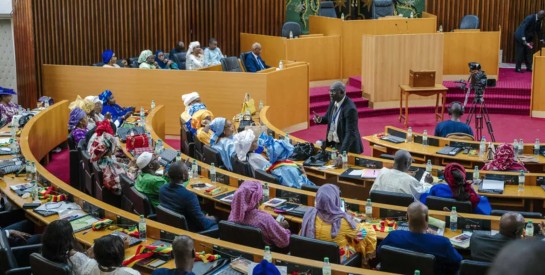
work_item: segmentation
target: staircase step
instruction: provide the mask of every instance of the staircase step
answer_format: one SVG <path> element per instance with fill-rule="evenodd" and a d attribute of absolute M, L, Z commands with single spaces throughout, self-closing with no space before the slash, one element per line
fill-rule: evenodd
<path fill-rule="evenodd" d="M 361 86 L 362 80 L 360 76 L 352 76 L 351 78 L 350 76 L 347 82 L 347 86 L 350 86 L 359 87 L 360 90 L 361 88 Z"/>
<path fill-rule="evenodd" d="M 328 107 L 329 107 L 329 101 L 322 101 L 320 102 L 314 102 L 310 103 L 310 113 L 315 112 L 320 113 L 324 113 L 326 112 Z M 368 105 L 368 100 L 360 97 L 356 99 L 352 99 L 357 108 L 361 108 L 369 106 Z"/>

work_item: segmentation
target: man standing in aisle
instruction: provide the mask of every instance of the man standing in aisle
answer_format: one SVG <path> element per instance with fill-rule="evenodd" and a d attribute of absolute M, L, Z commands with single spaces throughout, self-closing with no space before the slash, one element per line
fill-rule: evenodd
<path fill-rule="evenodd" d="M 363 152 L 363 147 L 358 127 L 358 112 L 354 103 L 350 98 L 346 96 L 345 85 L 340 81 L 335 81 L 330 87 L 329 93 L 331 100 L 327 112 L 324 117 L 315 113 L 313 119 L 316 124 L 328 124 L 327 130 L 326 145 L 336 148 L 341 155 L 343 151 L 359 154 Z M 341 158 L 338 158 L 337 165 Z"/>
<path fill-rule="evenodd" d="M 542 23 L 545 16 L 545 10 L 541 10 L 535 14 L 532 14 L 526 17 L 516 30 L 515 35 L 515 54 L 516 66 L 515 71 L 521 73 L 521 65 L 524 60 L 526 65 L 527 71 L 532 72 L 532 55 L 534 46 L 533 39 L 536 33 L 539 39 L 539 42 L 544 43 L 542 28 Z"/>

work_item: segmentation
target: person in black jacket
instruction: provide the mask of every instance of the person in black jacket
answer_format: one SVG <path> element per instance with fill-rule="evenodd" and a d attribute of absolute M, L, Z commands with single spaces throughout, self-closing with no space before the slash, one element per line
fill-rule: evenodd
<path fill-rule="evenodd" d="M 544 43 L 542 28 L 542 23 L 545 16 L 545 11 L 541 10 L 535 14 L 532 14 L 526 17 L 518 27 L 515 33 L 515 54 L 516 66 L 515 71 L 521 73 L 521 63 L 524 61 L 526 65 L 527 71 L 532 72 L 532 50 L 534 46 L 533 39 L 537 33 L 540 43 Z"/>
<path fill-rule="evenodd" d="M 326 146 L 330 146 L 336 148 L 342 155 L 343 151 L 359 154 L 363 152 L 363 147 L 358 127 L 358 112 L 354 103 L 350 98 L 346 96 L 345 85 L 340 81 L 335 81 L 330 87 L 330 91 L 329 92 L 331 100 L 327 112 L 324 117 L 314 113 L 314 122 L 318 124 L 328 124 L 326 142 Z"/>

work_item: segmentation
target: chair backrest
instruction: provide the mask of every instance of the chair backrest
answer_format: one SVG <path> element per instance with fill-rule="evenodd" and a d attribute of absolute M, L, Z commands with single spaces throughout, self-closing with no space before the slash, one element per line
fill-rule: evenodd
<path fill-rule="evenodd" d="M 250 177 L 254 177 L 254 174 L 253 169 L 249 163 L 250 162 L 244 161 L 240 161 L 236 155 L 236 154 L 231 157 L 231 161 L 233 166 L 233 173 L 234 171 L 237 175 L 238 174 Z"/>
<path fill-rule="evenodd" d="M 317 192 L 319 188 L 319 186 L 313 185 L 309 185 L 303 184 L 302 186 L 301 184 L 301 189 L 307 191 L 313 192 Z"/>
<path fill-rule="evenodd" d="M 11 247 L 9 244 L 9 242 L 8 238 L 7 238 L 4 230 L 0 230 L 0 274 L 5 274 L 8 270 L 19 267 L 17 265 L 17 261 L 15 257 L 12 252 Z"/>
<path fill-rule="evenodd" d="M 131 57 L 128 59 L 129 67 L 134 68 L 138 68 L 139 66 L 138 61 L 138 57 Z"/>
<path fill-rule="evenodd" d="M 329 263 L 340 264 L 340 260 L 339 247 L 336 242 L 330 242 L 306 237 L 292 234 L 290 237 L 290 255 L 309 259 L 313 260 L 322 261 L 324 257 L 329 257 Z"/>
<path fill-rule="evenodd" d="M 71 275 L 72 273 L 71 269 L 68 264 L 64 264 L 53 262 L 45 258 L 39 253 L 32 253 L 30 256 L 30 262 L 32 274 L 37 275 L 49 275 L 53 274 L 60 275 Z"/>
<path fill-rule="evenodd" d="M 281 36 L 284 37 L 288 38 L 291 30 L 293 37 L 299 37 L 302 33 L 301 27 L 299 23 L 295 22 L 285 22 L 282 27 L 282 31 Z"/>
<path fill-rule="evenodd" d="M 223 58 L 220 60 L 222 67 L 222 71 L 229 72 L 242 72 L 241 64 L 240 63 L 238 58 L 234 56 L 230 56 L 228 57 Z"/>
<path fill-rule="evenodd" d="M 75 150 L 77 145 L 76 145 L 73 137 L 70 133 L 67 138 L 67 143 L 70 151 L 71 150 Z"/>
<path fill-rule="evenodd" d="M 82 162 L 84 184 L 84 188 L 83 188 L 86 193 L 93 196 L 94 194 L 94 185 L 93 183 L 94 179 L 94 175 L 92 171 L 91 163 L 89 154 L 88 154 L 87 150 L 81 150 L 81 154 L 80 154 Z"/>
<path fill-rule="evenodd" d="M 322 1 L 320 4 L 320 8 L 318 14 L 320 16 L 336 18 L 337 16 L 335 9 L 335 7 L 333 1 Z"/>
<path fill-rule="evenodd" d="M 176 62 L 180 70 L 185 70 L 186 64 L 186 52 L 184 51 L 180 52 L 178 52 L 174 53 L 172 57 L 170 57 L 170 59 Z"/>
<path fill-rule="evenodd" d="M 248 54 L 252 54 L 251 53 L 249 50 L 248 52 L 244 52 L 240 54 L 240 58 L 239 58 L 242 65 L 242 68 L 245 73 L 247 70 L 245 62 L 246 58 Z"/>
<path fill-rule="evenodd" d="M 99 168 L 96 162 L 92 164 L 94 177 L 94 197 L 104 202 L 116 207 L 120 207 L 121 203 L 120 199 L 121 197 L 115 194 L 110 190 L 104 187 L 103 182 L 103 171 Z"/>
<path fill-rule="evenodd" d="M 120 177 L 120 183 L 122 190 L 122 194 L 121 198 L 120 207 L 124 210 L 130 212 L 134 212 L 134 203 L 130 200 L 129 195 L 130 197 L 129 193 L 131 192 L 130 188 L 134 185 L 134 181 L 131 179 L 125 174 L 121 174 Z"/>
<path fill-rule="evenodd" d="M 219 236 L 221 240 L 223 240 L 243 245 L 261 249 L 265 248 L 265 243 L 263 239 L 262 233 L 260 229 L 255 227 L 237 224 L 232 222 L 226 221 L 220 221 L 218 227 L 219 225 Z"/>
<path fill-rule="evenodd" d="M 453 208 L 451 207 L 456 207 L 457 212 L 466 213 L 471 213 L 473 212 L 471 202 L 469 201 L 458 201 L 454 199 L 450 198 L 445 198 L 433 196 L 428 196 L 426 199 L 426 204 L 430 210 L 438 210 L 442 211 L 445 207 L 449 209 Z"/>
<path fill-rule="evenodd" d="M 182 153 L 186 154 L 193 158 L 195 157 L 194 152 L 195 144 L 193 140 L 198 138 L 192 136 L 190 132 L 188 132 L 188 130 L 184 120 L 180 118 L 180 146 Z"/>
<path fill-rule="evenodd" d="M 208 145 L 204 145 L 203 148 L 203 161 L 208 164 L 214 163 L 216 167 L 218 167 L 223 166 L 223 162 L 221 158 L 221 156 L 217 150 Z"/>
<path fill-rule="evenodd" d="M 152 212 L 152 207 L 150 202 L 146 195 L 145 195 L 140 192 L 133 186 L 134 187 L 130 187 L 128 196 L 129 200 L 133 203 L 134 207 L 133 211 L 137 214 L 146 216 L 147 218 Z"/>
<path fill-rule="evenodd" d="M 196 159 L 200 161 L 203 161 L 203 148 L 204 144 L 197 138 L 194 138 L 193 143 L 194 141 L 194 154 Z"/>
<path fill-rule="evenodd" d="M 254 172 L 255 178 L 259 180 L 264 181 L 271 183 L 279 183 L 278 180 L 274 175 L 270 174 L 265 171 L 260 169 L 255 169 Z"/>
<path fill-rule="evenodd" d="M 478 16 L 474 15 L 465 15 L 462 19 L 460 24 L 459 29 L 479 29 L 479 27 L 480 21 Z"/>
<path fill-rule="evenodd" d="M 543 217 L 542 213 L 536 212 L 520 212 L 516 211 L 498 210 L 492 210 L 491 213 L 491 215 L 497 216 L 501 216 L 506 213 L 509 212 L 515 212 L 519 213 L 525 218 L 530 218 L 539 219 L 543 218 Z"/>
<path fill-rule="evenodd" d="M 69 165 L 70 181 L 70 185 L 80 190 L 81 190 L 81 185 L 80 187 L 81 182 L 80 173 L 81 173 L 80 168 L 81 166 L 80 153 L 78 149 L 78 145 L 76 144 L 75 143 L 71 135 L 69 135 L 68 140 L 68 144 L 70 149 L 69 152 Z"/>
<path fill-rule="evenodd" d="M 464 133 L 449 133 L 451 134 L 447 134 L 446 138 L 459 140 L 470 141 L 474 141 L 474 136 Z"/>
<path fill-rule="evenodd" d="M 487 274 L 488 269 L 490 268 L 491 264 L 490 262 L 485 262 L 470 260 L 462 260 L 460 266 L 459 275 L 478 275 Z"/>
<path fill-rule="evenodd" d="M 157 221 L 174 227 L 180 228 L 184 230 L 188 230 L 188 226 L 187 221 L 184 215 L 175 212 L 159 204 L 156 208 L 156 213 Z"/>
<path fill-rule="evenodd" d="M 372 17 L 375 19 L 382 17 L 394 15 L 394 5 L 393 0 L 373 0 L 372 5 Z"/>
<path fill-rule="evenodd" d="M 409 206 L 413 201 L 414 203 L 414 198 L 412 195 L 401 193 L 392 192 L 384 191 L 374 190 L 370 192 L 370 198 L 372 202 L 382 203 L 387 204 L 401 206 Z"/>
<path fill-rule="evenodd" d="M 430 275 L 434 274 L 434 270 L 435 256 L 430 254 L 421 253 L 386 245 L 382 245 L 380 251 L 379 257 L 381 264 L 381 271 L 404 274 L 413 274 L 415 270 L 419 269 L 422 275 Z"/>

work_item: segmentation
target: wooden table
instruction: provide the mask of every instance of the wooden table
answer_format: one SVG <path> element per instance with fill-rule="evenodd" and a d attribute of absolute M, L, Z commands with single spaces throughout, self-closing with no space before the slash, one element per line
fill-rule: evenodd
<path fill-rule="evenodd" d="M 437 84 L 433 87 L 412 87 L 402 84 L 404 85 L 400 85 L 400 112 L 399 119 L 400 123 L 404 118 L 404 124 L 407 128 L 409 119 L 408 108 L 408 101 L 409 95 L 413 94 L 423 96 L 427 96 L 436 95 L 436 99 L 435 112 L 436 120 L 443 120 L 444 112 L 446 101 L 447 88 L 441 84 Z M 439 105 L 439 95 L 442 95 L 442 102 L 441 113 L 438 113 Z M 403 99 L 405 96 L 405 112 L 403 115 Z"/>

